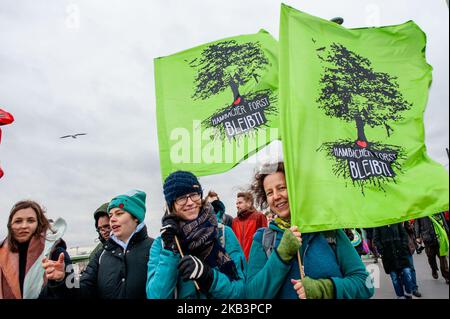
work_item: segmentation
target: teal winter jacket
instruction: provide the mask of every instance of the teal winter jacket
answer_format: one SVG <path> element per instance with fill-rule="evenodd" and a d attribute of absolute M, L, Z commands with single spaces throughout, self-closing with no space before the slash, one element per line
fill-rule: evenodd
<path fill-rule="evenodd" d="M 322 232 L 306 234 L 302 234 L 302 243 L 301 252 L 305 275 L 314 279 L 326 278 L 331 279 L 334 285 L 336 299 L 365 299 L 373 296 L 374 290 L 371 280 L 360 257 L 343 231 L 338 229 L 334 234 L 335 246 L 331 246 Z M 298 297 L 290 280 L 300 278 L 299 268 L 297 258 L 293 258 L 288 264 L 281 260 L 275 248 L 274 248 L 268 258 L 261 242 L 265 228 L 261 228 L 255 233 L 247 268 L 246 298 L 255 299 L 271 299 L 275 298 L 286 299 L 293 299 Z M 276 232 L 276 238 L 275 247 L 279 244 L 284 231 L 277 226 L 275 222 L 271 222 L 269 227 Z"/>
<path fill-rule="evenodd" d="M 213 268 L 214 276 L 213 282 L 207 294 L 196 291 L 193 281 L 188 281 L 184 282 L 179 276 L 177 267 L 181 257 L 178 253 L 175 254 L 171 251 L 164 249 L 161 237 L 157 238 L 152 246 L 148 263 L 147 283 L 146 286 L 147 298 L 153 299 L 244 299 L 245 291 L 246 260 L 240 245 L 232 230 L 228 226 L 224 226 L 224 248 L 234 262 L 236 266 L 239 278 L 238 280 L 231 281 L 228 276 L 218 270 L 218 268 Z"/>

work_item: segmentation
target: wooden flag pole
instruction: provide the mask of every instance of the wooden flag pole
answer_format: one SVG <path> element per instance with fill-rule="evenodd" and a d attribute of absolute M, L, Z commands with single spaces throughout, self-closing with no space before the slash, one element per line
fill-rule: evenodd
<path fill-rule="evenodd" d="M 179 251 L 182 258 L 184 257 L 184 255 L 181 249 L 181 247 L 178 240 L 177 236 L 175 236 L 175 239 L 178 250 Z M 200 292 L 200 288 L 198 284 L 194 279 L 193 281 L 195 286 L 198 292 L 199 290 Z"/>
<path fill-rule="evenodd" d="M 297 255 L 299 267 L 300 272 L 301 280 L 303 280 L 305 276 L 302 264 L 300 255 L 300 251 L 297 251 Z"/>

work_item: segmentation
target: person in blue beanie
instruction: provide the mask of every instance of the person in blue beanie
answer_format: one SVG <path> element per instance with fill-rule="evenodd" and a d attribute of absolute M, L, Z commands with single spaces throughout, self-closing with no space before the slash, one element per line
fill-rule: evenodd
<path fill-rule="evenodd" d="M 243 252 L 231 228 L 218 223 L 213 207 L 207 202 L 202 202 L 203 190 L 196 176 L 189 172 L 179 171 L 169 174 L 164 183 L 164 194 L 168 210 L 162 219 L 161 237 L 156 238 L 149 257 L 146 292 L 149 299 L 239 299 L 244 297 L 246 262 Z"/>
<path fill-rule="evenodd" d="M 111 233 L 109 238 L 104 244 L 102 249 L 98 251 L 89 263 L 78 284 L 69 285 L 63 279 L 64 262 L 55 262 L 45 265 L 47 279 L 57 284 L 48 285 L 48 291 L 57 298 L 90 298 L 113 299 L 146 299 L 145 286 L 146 282 L 148 254 L 154 240 L 147 235 L 147 231 L 144 221 L 146 210 L 145 202 L 146 198 L 145 192 L 138 190 L 132 190 L 124 194 L 114 197 L 110 202 L 107 208 L 110 219 Z"/>
<path fill-rule="evenodd" d="M 252 188 L 257 204 L 263 208 L 267 207 L 278 216 L 265 228 L 261 228 L 255 233 L 248 262 L 246 297 L 252 299 L 306 299 L 337 299 L 370 298 L 374 292 L 373 285 L 361 259 L 348 238 L 342 230 L 301 234 L 296 226 L 291 226 L 290 215 L 290 209 L 283 162 L 267 164 L 255 175 Z M 299 249 L 304 268 L 305 278 L 301 281 L 297 254 Z"/>

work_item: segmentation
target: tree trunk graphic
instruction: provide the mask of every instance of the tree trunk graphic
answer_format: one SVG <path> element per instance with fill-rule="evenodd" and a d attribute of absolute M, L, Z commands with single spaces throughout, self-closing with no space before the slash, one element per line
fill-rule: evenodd
<path fill-rule="evenodd" d="M 394 123 L 402 119 L 402 112 L 410 109 L 413 105 L 405 100 L 399 89 L 397 77 L 387 73 L 374 71 L 371 60 L 351 51 L 341 44 L 333 43 L 328 50 L 324 47 L 317 49 L 318 57 L 325 67 L 320 80 L 320 95 L 317 100 L 319 107 L 325 111 L 325 115 L 338 118 L 344 121 L 356 123 L 358 137 L 355 143 L 363 148 L 367 147 L 368 143 L 364 130 L 365 126 L 375 127 L 384 125 L 388 136 L 393 132 L 393 128 L 388 123 Z"/>
<path fill-rule="evenodd" d="M 365 124 L 363 120 L 359 114 L 358 113 L 355 117 L 356 124 L 358 136 L 357 137 L 356 144 L 363 148 L 365 148 L 366 147 L 368 143 L 367 139 L 365 135 L 364 128 Z"/>
<path fill-rule="evenodd" d="M 239 91 L 238 86 L 233 80 L 233 78 L 230 78 L 229 83 L 229 85 L 232 91 L 233 95 L 233 103 L 232 105 L 234 106 L 239 104 L 241 100 L 241 97 Z"/>

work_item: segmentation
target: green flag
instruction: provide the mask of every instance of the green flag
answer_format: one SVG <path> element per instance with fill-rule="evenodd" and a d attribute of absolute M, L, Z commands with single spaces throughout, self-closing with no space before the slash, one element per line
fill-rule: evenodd
<path fill-rule="evenodd" d="M 272 141 L 278 139 L 278 42 L 267 32 L 262 30 L 256 34 L 238 36 L 206 44 L 172 55 L 155 59 L 155 73 L 158 135 L 161 169 L 163 178 L 175 170 L 188 170 L 200 176 L 225 172 Z"/>
<path fill-rule="evenodd" d="M 280 121 L 292 221 L 303 232 L 342 228 L 375 227 L 433 214 L 448 209 L 448 175 L 444 167 L 434 162 L 427 156 L 424 141 L 423 115 L 427 101 L 432 69 L 425 59 L 426 36 L 412 20 L 400 25 L 375 28 L 347 29 L 335 23 L 306 14 L 282 4 L 280 31 Z"/>

